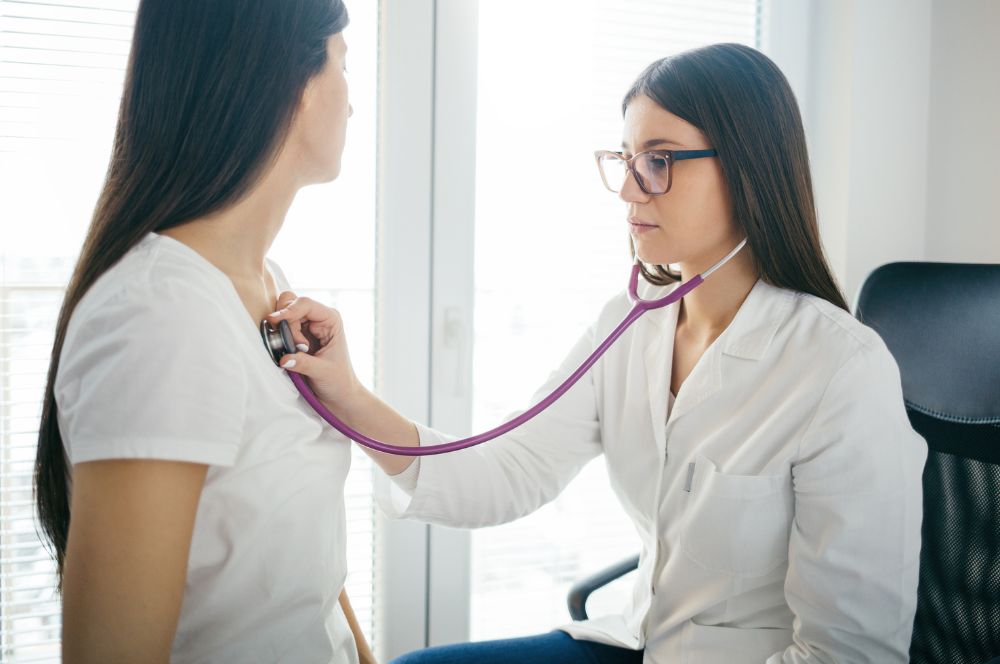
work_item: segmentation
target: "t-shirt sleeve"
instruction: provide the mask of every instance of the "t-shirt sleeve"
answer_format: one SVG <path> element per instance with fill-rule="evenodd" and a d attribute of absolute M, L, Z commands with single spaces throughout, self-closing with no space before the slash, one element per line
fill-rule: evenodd
<path fill-rule="evenodd" d="M 234 343 L 232 303 L 217 302 L 194 285 L 165 283 L 146 288 L 126 288 L 97 307 L 91 307 L 70 331 L 62 352 L 55 387 L 61 433 L 71 464 L 102 459 L 161 459 L 225 466 L 234 464 L 242 440 L 247 396 L 247 379 L 240 351 L 244 344 Z"/>

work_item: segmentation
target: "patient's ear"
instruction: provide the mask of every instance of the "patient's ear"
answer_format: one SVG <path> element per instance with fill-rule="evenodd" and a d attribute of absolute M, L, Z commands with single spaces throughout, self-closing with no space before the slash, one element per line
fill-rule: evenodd
<path fill-rule="evenodd" d="M 297 112 L 304 112 L 311 106 L 313 98 L 315 94 L 315 85 L 316 77 L 314 76 L 309 79 L 304 87 L 300 96 L 297 108 Z"/>
<path fill-rule="evenodd" d="M 312 76 L 303 88 L 296 106 L 293 112 L 285 142 L 284 149 L 288 149 L 297 145 L 299 138 L 303 130 L 302 123 L 309 123 L 308 116 L 310 109 L 315 105 L 315 97 L 317 93 L 315 79 L 317 78 Z"/>

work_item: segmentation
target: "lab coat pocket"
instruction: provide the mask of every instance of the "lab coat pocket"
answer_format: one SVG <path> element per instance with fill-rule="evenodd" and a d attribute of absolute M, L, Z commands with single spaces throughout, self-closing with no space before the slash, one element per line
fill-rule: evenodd
<path fill-rule="evenodd" d="M 690 621 L 685 626 L 683 634 L 685 664 L 732 664 L 736 662 L 763 662 L 774 653 L 784 651 L 792 642 L 792 630 L 777 628 L 743 628 L 703 625 Z"/>
<path fill-rule="evenodd" d="M 765 575 L 786 561 L 793 507 L 790 475 L 733 475 L 719 472 L 713 462 L 699 455 L 690 467 L 689 480 L 685 488 L 688 492 L 680 545 L 686 556 L 700 566 L 713 571 L 745 576 Z"/>

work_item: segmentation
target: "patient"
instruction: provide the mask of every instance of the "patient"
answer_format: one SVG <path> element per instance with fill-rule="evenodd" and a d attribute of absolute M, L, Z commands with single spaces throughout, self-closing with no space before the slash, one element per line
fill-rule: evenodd
<path fill-rule="evenodd" d="M 346 10 L 339 0 L 234 1 L 146 0 L 140 3 L 110 168 L 58 322 L 35 462 L 39 520 L 55 550 L 63 597 L 63 653 L 65 662 L 302 662 L 353 663 L 372 660 L 343 590 L 346 571 L 344 483 L 352 455 L 348 443 L 320 424 L 261 346 L 256 323 L 275 308 L 280 291 L 288 288 L 278 267 L 264 259 L 298 190 L 304 186 L 337 178 L 350 108 L 344 71 Z"/>

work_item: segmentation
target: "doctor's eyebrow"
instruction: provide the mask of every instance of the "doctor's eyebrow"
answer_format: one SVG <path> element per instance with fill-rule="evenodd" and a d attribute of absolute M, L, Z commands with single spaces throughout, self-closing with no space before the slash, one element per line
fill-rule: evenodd
<path fill-rule="evenodd" d="M 648 140 L 641 145 L 641 150 L 647 150 L 655 146 L 666 144 L 681 146 L 682 144 L 668 139 L 658 138 Z M 623 141 L 621 145 L 623 149 L 627 151 L 630 149 L 627 143 Z"/>

